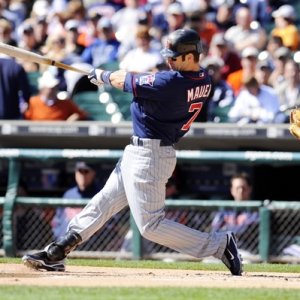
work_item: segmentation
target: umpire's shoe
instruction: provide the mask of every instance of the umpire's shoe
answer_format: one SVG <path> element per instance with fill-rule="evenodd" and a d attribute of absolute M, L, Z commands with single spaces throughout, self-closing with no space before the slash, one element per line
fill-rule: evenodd
<path fill-rule="evenodd" d="M 25 254 L 22 258 L 23 263 L 28 267 L 39 270 L 42 269 L 49 271 L 65 271 L 65 260 L 57 261 L 50 261 L 49 259 L 46 251 L 42 251 L 34 254 Z"/>
<path fill-rule="evenodd" d="M 242 260 L 241 256 L 238 252 L 235 234 L 232 232 L 228 231 L 227 234 L 227 245 L 223 255 L 221 259 L 222 261 L 228 268 L 231 271 L 232 275 L 241 276 L 242 272 L 243 272 L 242 267 Z"/>

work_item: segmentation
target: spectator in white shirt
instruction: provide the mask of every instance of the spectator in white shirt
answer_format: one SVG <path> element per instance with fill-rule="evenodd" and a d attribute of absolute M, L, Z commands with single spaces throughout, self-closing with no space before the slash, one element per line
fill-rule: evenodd
<path fill-rule="evenodd" d="M 147 72 L 153 69 L 156 65 L 165 62 L 162 56 L 158 50 L 153 50 L 150 46 L 151 37 L 149 33 L 148 27 L 140 27 L 136 34 L 136 43 L 137 47 L 126 54 L 123 59 L 120 63 L 120 69 L 128 71 Z"/>
<path fill-rule="evenodd" d="M 244 88 L 237 97 L 233 106 L 230 110 L 228 115 L 230 122 L 239 123 L 237 124 L 255 123 L 259 124 L 272 123 L 275 116 L 279 111 L 279 101 L 274 89 L 271 87 L 263 85 L 260 86 L 258 82 L 253 75 L 249 77 L 246 77 L 243 81 Z"/>

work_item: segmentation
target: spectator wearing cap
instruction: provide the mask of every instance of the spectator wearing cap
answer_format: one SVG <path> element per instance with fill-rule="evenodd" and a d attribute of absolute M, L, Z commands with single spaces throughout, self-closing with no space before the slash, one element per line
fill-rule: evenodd
<path fill-rule="evenodd" d="M 76 186 L 69 189 L 64 193 L 62 198 L 67 199 L 81 199 L 88 198 L 90 199 L 100 191 L 101 187 L 95 183 L 96 172 L 95 165 L 85 162 L 77 162 L 75 168 L 75 178 Z M 52 221 L 52 226 L 53 232 L 56 238 L 58 238 L 66 232 L 69 223 L 72 218 L 82 210 L 82 208 L 66 207 L 58 207 L 56 210 L 55 215 Z"/>
<path fill-rule="evenodd" d="M 66 23 L 64 27 L 66 33 L 65 36 L 65 49 L 66 55 L 79 56 L 81 55 L 85 48 L 85 47 L 79 44 L 78 43 L 79 32 L 78 31 L 80 24 L 77 20 L 73 19 L 69 19 Z M 75 61 L 71 61 L 67 64 L 71 64 Z"/>
<path fill-rule="evenodd" d="M 232 73 L 241 69 L 242 68 L 241 63 L 241 59 L 239 55 L 234 51 L 231 48 L 228 41 L 224 38 L 224 33 L 216 33 L 213 37 L 211 42 L 210 47 L 208 54 L 210 56 L 215 56 L 220 58 L 224 61 L 224 65 L 222 66 L 221 71 L 222 79 L 225 80 L 227 79 L 228 75 Z"/>
<path fill-rule="evenodd" d="M 260 85 L 264 85 L 271 86 L 269 82 L 269 79 L 272 72 L 271 66 L 268 60 L 262 60 L 257 62 L 255 73 L 255 77 Z"/>
<path fill-rule="evenodd" d="M 246 7 L 242 7 L 237 10 L 235 19 L 236 25 L 228 29 L 225 33 L 225 38 L 232 43 L 234 48 L 240 53 L 246 48 L 250 46 L 255 47 L 259 50 L 262 50 L 265 46 L 267 40 L 267 36 L 265 30 L 261 27 L 260 27 L 258 23 L 253 24 L 252 21 L 253 21 L 252 16 L 250 10 Z"/>
<path fill-rule="evenodd" d="M 28 19 L 20 26 L 18 30 L 20 35 L 20 39 L 18 43 L 18 47 L 37 54 L 41 55 L 42 53 L 39 48 L 39 44 L 37 42 L 35 35 L 34 29 L 34 25 L 30 23 Z M 26 72 L 34 72 L 39 70 L 40 66 L 39 64 L 24 59 L 18 59 L 18 60 L 22 65 L 24 68 Z"/>
<path fill-rule="evenodd" d="M 260 85 L 256 79 L 253 75 L 249 75 L 244 77 L 242 82 L 243 88 L 237 97 L 234 104 L 228 113 L 228 115 L 230 122 L 235 123 L 241 124 L 254 123 L 260 124 L 273 123 L 274 121 L 274 117 L 278 114 L 279 110 L 279 101 L 274 89 L 268 86 Z"/>
<path fill-rule="evenodd" d="M 269 33 L 274 36 L 279 36 L 281 37 L 283 42 L 283 46 L 290 48 L 293 51 L 297 50 L 299 45 L 299 32 L 297 28 L 294 24 L 296 19 L 296 13 L 294 7 L 290 5 L 286 4 L 287 5 L 282 5 L 279 9 L 273 12 L 272 15 L 274 17 L 275 23 L 275 28 Z"/>
<path fill-rule="evenodd" d="M 168 34 L 169 34 L 174 31 L 180 29 L 184 27 L 186 19 L 186 16 L 184 12 L 181 4 L 177 2 L 174 2 L 169 5 L 166 12 L 166 18 L 168 25 Z"/>
<path fill-rule="evenodd" d="M 242 57 L 241 61 L 242 69 L 239 70 L 232 73 L 228 75 L 227 79 L 227 83 L 231 86 L 234 92 L 234 93 L 236 97 L 239 93 L 242 87 L 242 83 L 243 79 L 250 76 L 250 75 L 254 75 L 255 70 L 257 62 L 258 62 L 258 56 L 259 52 L 256 47 L 250 46 L 249 46 L 242 51 Z"/>
<path fill-rule="evenodd" d="M 120 43 L 115 37 L 114 31 L 111 23 L 108 18 L 103 17 L 98 21 L 97 28 L 98 38 L 93 42 L 91 46 L 87 47 L 83 52 L 81 56 L 84 62 L 88 63 L 92 65 L 96 68 L 105 63 L 115 62 L 118 61 L 118 51 Z"/>
<path fill-rule="evenodd" d="M 222 75 L 221 71 L 224 64 L 223 60 L 221 58 L 214 56 L 207 56 L 201 61 L 201 65 L 207 72 L 211 79 L 212 86 L 211 93 L 204 105 L 204 107 L 207 106 L 207 118 L 203 121 L 214 122 L 223 122 L 222 117 L 219 112 L 224 111 L 228 112 L 230 107 L 233 105 L 235 99 L 233 91 L 231 87 L 222 79 Z"/>
<path fill-rule="evenodd" d="M 140 72 L 148 72 L 152 70 L 156 65 L 164 62 L 164 59 L 158 50 L 154 49 L 150 47 L 151 36 L 150 36 L 148 27 L 140 27 L 136 34 L 136 43 L 137 47 L 129 51 L 120 62 L 119 66 L 121 70 Z"/>
<path fill-rule="evenodd" d="M 281 38 L 282 37 L 269 35 L 268 37 L 268 41 L 266 45 L 266 49 L 260 53 L 259 58 L 261 60 L 268 60 L 268 61 L 270 64 L 272 70 L 273 70 L 275 66 L 274 63 L 274 54 L 277 49 L 284 46 Z"/>
<path fill-rule="evenodd" d="M 281 120 L 277 122 L 284 123 L 289 123 L 289 113 L 284 114 L 284 112 L 288 112 L 292 109 L 300 106 L 300 80 L 299 65 L 292 59 L 288 59 L 284 66 L 284 71 L 283 76 L 284 78 L 283 82 L 275 86 L 275 90 L 280 102 L 280 110 L 283 114 Z"/>
<path fill-rule="evenodd" d="M 25 119 L 29 120 L 42 121 L 61 121 L 65 120 L 69 122 L 87 119 L 88 115 L 87 113 L 78 107 L 76 105 L 71 99 L 67 99 L 61 100 L 57 98 L 58 86 L 60 81 L 52 75 L 52 73 L 46 70 L 38 80 L 39 94 L 30 98 L 29 102 L 29 106 L 24 115 Z"/>
<path fill-rule="evenodd" d="M 273 58 L 274 68 L 270 76 L 269 80 L 269 84 L 274 87 L 275 87 L 282 82 L 283 82 L 284 78 L 284 67 L 287 60 L 291 57 L 291 53 L 288 47 L 280 47 L 274 51 Z"/>

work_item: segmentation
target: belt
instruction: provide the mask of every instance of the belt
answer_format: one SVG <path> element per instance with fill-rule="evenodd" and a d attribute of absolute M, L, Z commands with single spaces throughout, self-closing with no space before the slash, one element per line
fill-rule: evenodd
<path fill-rule="evenodd" d="M 140 138 L 138 138 L 136 143 L 134 143 L 134 139 L 132 136 L 130 139 L 130 144 L 133 145 L 140 146 L 144 146 L 144 141 Z M 163 141 L 164 140 L 160 140 L 160 145 L 161 147 L 168 146 L 173 146 L 173 144 L 168 144 Z"/>

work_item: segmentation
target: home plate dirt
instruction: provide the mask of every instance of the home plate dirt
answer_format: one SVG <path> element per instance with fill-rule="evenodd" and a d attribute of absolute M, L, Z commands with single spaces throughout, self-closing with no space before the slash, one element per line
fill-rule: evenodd
<path fill-rule="evenodd" d="M 231 276 L 229 272 L 203 271 L 155 269 L 151 269 L 92 267 L 67 266 L 66 272 L 52 272 L 33 270 L 26 267 L 20 264 L 0 264 L 0 285 L 20 285 L 53 286 L 110 287 L 114 286 L 123 287 L 133 287 L 137 286 L 144 287 L 157 287 L 161 286 L 184 287 L 204 287 L 233 288 L 257 288 L 261 287 L 272 288 L 289 288 L 300 289 L 300 274 L 294 273 L 243 273 L 243 276 Z"/>

